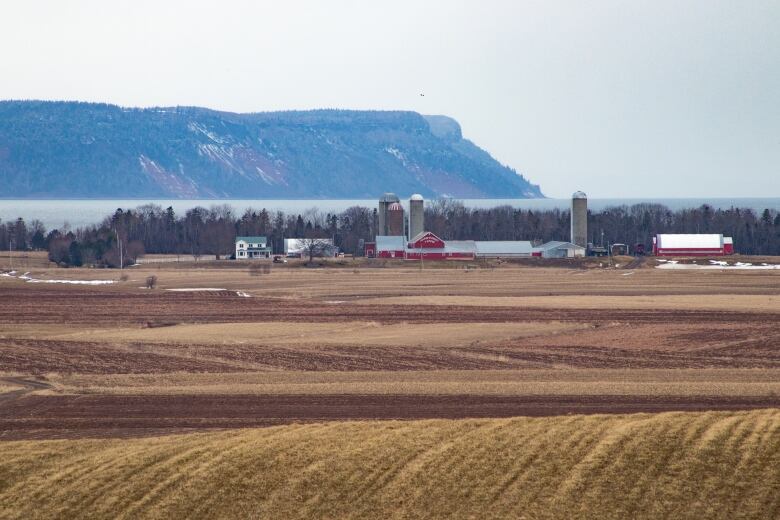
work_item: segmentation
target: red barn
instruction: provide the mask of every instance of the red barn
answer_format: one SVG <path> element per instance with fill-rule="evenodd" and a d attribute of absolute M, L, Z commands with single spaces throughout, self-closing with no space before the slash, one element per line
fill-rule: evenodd
<path fill-rule="evenodd" d="M 732 237 L 725 237 L 723 238 L 724 242 L 724 254 L 734 254 L 733 240 Z"/>
<path fill-rule="evenodd" d="M 395 236 L 382 236 L 380 235 L 376 237 L 375 256 L 378 258 L 404 258 L 405 252 L 405 237 L 401 235 Z"/>
<path fill-rule="evenodd" d="M 657 256 L 721 256 L 726 254 L 726 244 L 722 234 L 658 234 L 653 239 L 653 253 Z M 733 252 L 733 245 L 729 243 L 731 252 Z"/>
<path fill-rule="evenodd" d="M 409 243 L 406 252 L 405 258 L 408 260 L 418 260 L 422 257 L 423 260 L 469 260 L 475 258 L 476 250 L 476 246 L 474 241 L 453 241 L 445 242 L 434 234 L 430 232 L 422 232 L 412 239 Z"/>

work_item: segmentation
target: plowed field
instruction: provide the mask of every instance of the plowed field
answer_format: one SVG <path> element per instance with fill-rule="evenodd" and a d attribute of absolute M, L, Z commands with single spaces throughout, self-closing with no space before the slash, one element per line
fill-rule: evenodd
<path fill-rule="evenodd" d="M 776 518 L 780 512 L 780 272 L 697 271 L 601 269 L 502 266 L 496 269 L 298 269 L 286 267 L 257 276 L 224 262 L 218 270 L 162 264 L 127 270 L 127 280 L 114 271 L 43 269 L 29 276 L 41 280 L 115 280 L 107 285 L 50 284 L 0 276 L 0 518 Z M 161 286 L 152 290 L 139 288 L 148 274 L 158 274 Z"/>
<path fill-rule="evenodd" d="M 772 272 L 684 272 L 525 268 L 511 267 L 485 270 L 417 269 L 275 269 L 269 274 L 254 277 L 239 269 L 182 269 L 171 266 L 130 272 L 131 279 L 101 286 L 31 283 L 10 277 L 0 278 L 0 376 L 5 397 L 0 403 L 0 436 L 18 438 L 28 436 L 132 435 L 143 433 L 333 420 L 490 417 L 676 410 L 730 410 L 780 406 L 778 391 L 771 382 L 780 380 L 780 276 Z M 37 279 L 110 279 L 111 271 L 51 269 L 30 275 Z M 351 374 L 357 379 L 316 382 L 304 374 Z M 140 280 L 148 273 L 159 274 L 161 288 L 139 289 Z M 407 373 L 432 374 L 425 381 L 409 382 Z M 588 385 L 572 383 L 584 369 L 590 375 Z M 712 371 L 705 385 L 696 370 Z M 289 378 L 275 386 L 269 384 L 277 374 Z M 533 381 L 544 370 L 546 381 Z M 186 378 L 201 373 L 206 379 Z"/>

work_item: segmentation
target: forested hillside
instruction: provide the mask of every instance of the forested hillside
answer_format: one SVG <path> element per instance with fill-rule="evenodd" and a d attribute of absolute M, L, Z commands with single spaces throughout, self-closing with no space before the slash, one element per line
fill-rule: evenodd
<path fill-rule="evenodd" d="M 389 190 L 405 195 L 417 192 L 429 197 L 443 196 L 466 197 L 534 198 L 543 196 L 539 188 L 463 137 L 457 121 L 443 116 L 425 116 L 412 112 L 393 112 L 330 110 L 240 114 L 190 107 L 131 109 L 111 105 L 68 102 L 8 101 L 0 103 L 0 196 L 8 198 L 346 198 L 373 198 Z"/>

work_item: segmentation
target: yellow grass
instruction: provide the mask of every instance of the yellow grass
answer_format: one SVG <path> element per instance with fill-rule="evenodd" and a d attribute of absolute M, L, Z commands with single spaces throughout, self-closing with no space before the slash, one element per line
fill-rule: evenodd
<path fill-rule="evenodd" d="M 634 370 L 575 369 L 571 370 L 500 370 L 380 372 L 277 372 L 198 374 L 190 373 L 154 374 L 82 375 L 49 374 L 48 379 L 54 388 L 40 393 L 100 394 L 126 395 L 269 394 L 359 394 L 455 395 L 464 394 L 487 395 L 588 395 L 719 396 L 780 396 L 780 369 L 688 369 L 680 370 L 638 369 Z"/>
<path fill-rule="evenodd" d="M 100 290 L 128 290 L 141 291 L 146 277 L 153 274 L 158 276 L 159 291 L 168 288 L 215 287 L 248 292 L 257 297 L 338 299 L 373 298 L 385 296 L 510 296 L 585 295 L 651 295 L 680 294 L 701 295 L 724 294 L 762 294 L 776 296 L 780 291 L 780 271 L 667 271 L 652 269 L 641 269 L 626 277 L 627 271 L 620 269 L 579 269 L 503 266 L 494 270 L 486 269 L 464 271 L 461 264 L 438 269 L 388 268 L 367 268 L 363 262 L 356 262 L 354 268 L 311 269 L 273 266 L 270 274 L 252 276 L 248 264 L 225 261 L 217 268 L 190 263 L 185 266 L 162 264 L 133 267 L 123 271 L 130 279 Z M 104 279 L 119 280 L 119 270 L 73 269 L 32 269 L 32 276 L 38 278 Z M 0 284 L 23 283 L 16 280 L 1 278 Z"/>
<path fill-rule="evenodd" d="M 488 323 L 384 324 L 373 322 L 311 323 L 276 322 L 186 324 L 150 329 L 131 328 L 99 329 L 87 329 L 64 325 L 44 326 L 42 331 L 38 326 L 6 326 L 0 329 L 0 337 L 44 337 L 56 339 L 115 342 L 133 341 L 151 343 L 246 344 L 288 345 L 294 344 L 339 345 L 361 345 L 454 346 L 537 336 L 593 328 L 589 325 L 553 322 L 535 323 Z"/>
<path fill-rule="evenodd" d="M 484 306 L 528 307 L 582 309 L 645 309 L 649 308 L 669 310 L 686 310 L 690 309 L 765 312 L 776 313 L 780 312 L 780 296 L 764 295 L 725 295 L 674 295 L 652 296 L 589 296 L 569 295 L 547 296 L 505 297 L 481 296 L 408 296 L 362 299 L 359 303 L 397 305 L 451 305 Z"/>
<path fill-rule="evenodd" d="M 4 518 L 492 518 L 695 519 L 777 518 L 780 513 L 780 410 L 724 413 L 679 413 L 486 420 L 328 423 L 139 439 L 5 442 L 0 453 L 0 511 Z"/>

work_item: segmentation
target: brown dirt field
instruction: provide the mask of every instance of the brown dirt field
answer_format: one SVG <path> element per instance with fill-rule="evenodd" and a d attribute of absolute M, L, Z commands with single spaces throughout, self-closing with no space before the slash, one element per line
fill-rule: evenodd
<path fill-rule="evenodd" d="M 38 339 L 34 337 L 0 337 L 0 365 L 3 371 L 36 374 L 55 372 L 92 374 L 267 371 L 290 370 L 322 371 L 492 370 L 539 368 L 765 368 L 780 367 L 780 322 L 758 324 L 739 322 L 688 324 L 637 324 L 614 322 L 602 325 L 585 324 L 572 330 L 553 323 L 547 327 L 531 322 L 527 333 L 507 339 L 502 334 L 515 333 L 514 325 L 478 340 L 447 335 L 448 326 L 428 323 L 429 333 L 442 332 L 442 337 L 427 344 L 414 335 L 397 344 L 360 342 L 360 328 L 350 322 L 345 329 L 346 344 L 339 344 L 337 335 L 325 342 L 306 334 L 296 341 L 294 327 L 285 325 L 291 333 L 274 342 L 237 341 L 227 333 L 223 342 L 196 343 L 194 338 L 172 342 L 165 332 L 176 327 L 136 330 L 143 333 L 163 331 L 160 337 L 141 342 L 131 333 L 127 342 L 118 341 L 123 331 L 110 341 L 98 341 L 99 333 L 84 334 L 92 340 Z M 392 337 L 397 337 L 395 325 L 390 325 Z M 377 332 L 373 339 L 382 338 Z"/>
<path fill-rule="evenodd" d="M 779 406 L 777 381 L 780 362 L 780 276 L 775 272 L 691 272 L 502 266 L 496 269 L 319 269 L 285 268 L 257 277 L 230 265 L 217 269 L 159 265 L 126 270 L 129 280 L 108 286 L 45 285 L 0 278 L 0 375 L 20 377 L 0 399 L 0 437 L 73 435 L 115 435 L 328 420 L 448 418 L 676 410 L 724 410 Z M 119 278 L 118 271 L 43 269 L 32 276 L 81 280 Z M 159 274 L 161 289 L 150 291 L 137 288 L 147 273 Z M 223 287 L 217 292 L 170 292 L 167 288 Z M 42 386 L 14 387 L 33 375 L 46 378 Z M 592 379 L 576 380 L 584 372 L 595 374 Z M 653 369 L 661 372 L 644 381 Z"/>
<path fill-rule="evenodd" d="M 142 432 L 163 428 L 175 430 L 254 427 L 293 423 L 356 420 L 496 418 L 500 417 L 608 413 L 612 414 L 675 411 L 742 410 L 780 407 L 780 396 L 592 396 L 570 395 L 518 396 L 455 395 L 340 395 L 264 395 L 130 396 L 80 395 L 48 396 L 28 395 L 5 404 L 0 410 L 0 435 L 5 440 L 25 438 L 78 437 L 85 432 L 102 431 L 109 435 L 120 431 L 127 435 L 137 428 Z"/>
<path fill-rule="evenodd" d="M 670 295 L 644 296 L 566 296 L 496 297 L 472 296 L 417 296 L 364 299 L 359 303 L 393 305 L 431 305 L 454 306 L 540 308 L 563 309 L 632 309 L 636 310 L 651 308 L 659 310 L 729 310 L 735 312 L 757 312 L 776 313 L 780 312 L 780 296 L 766 295 Z"/>
<path fill-rule="evenodd" d="M 681 323 L 731 321 L 764 322 L 771 318 L 766 314 L 780 314 L 780 309 L 769 312 L 736 312 L 730 309 L 708 310 L 657 309 L 653 308 L 629 309 L 550 308 L 454 305 L 363 305 L 340 301 L 336 303 L 310 300 L 243 298 L 231 293 L 192 292 L 188 293 L 153 292 L 125 292 L 112 288 L 48 287 L 15 284 L 1 287 L 6 305 L 0 305 L 0 324 L 43 324 L 62 323 L 95 326 L 112 326 L 183 323 L 212 323 L 285 321 L 320 322 L 375 321 L 385 323 L 517 322 L 538 321 L 585 322 L 606 321 Z"/>

